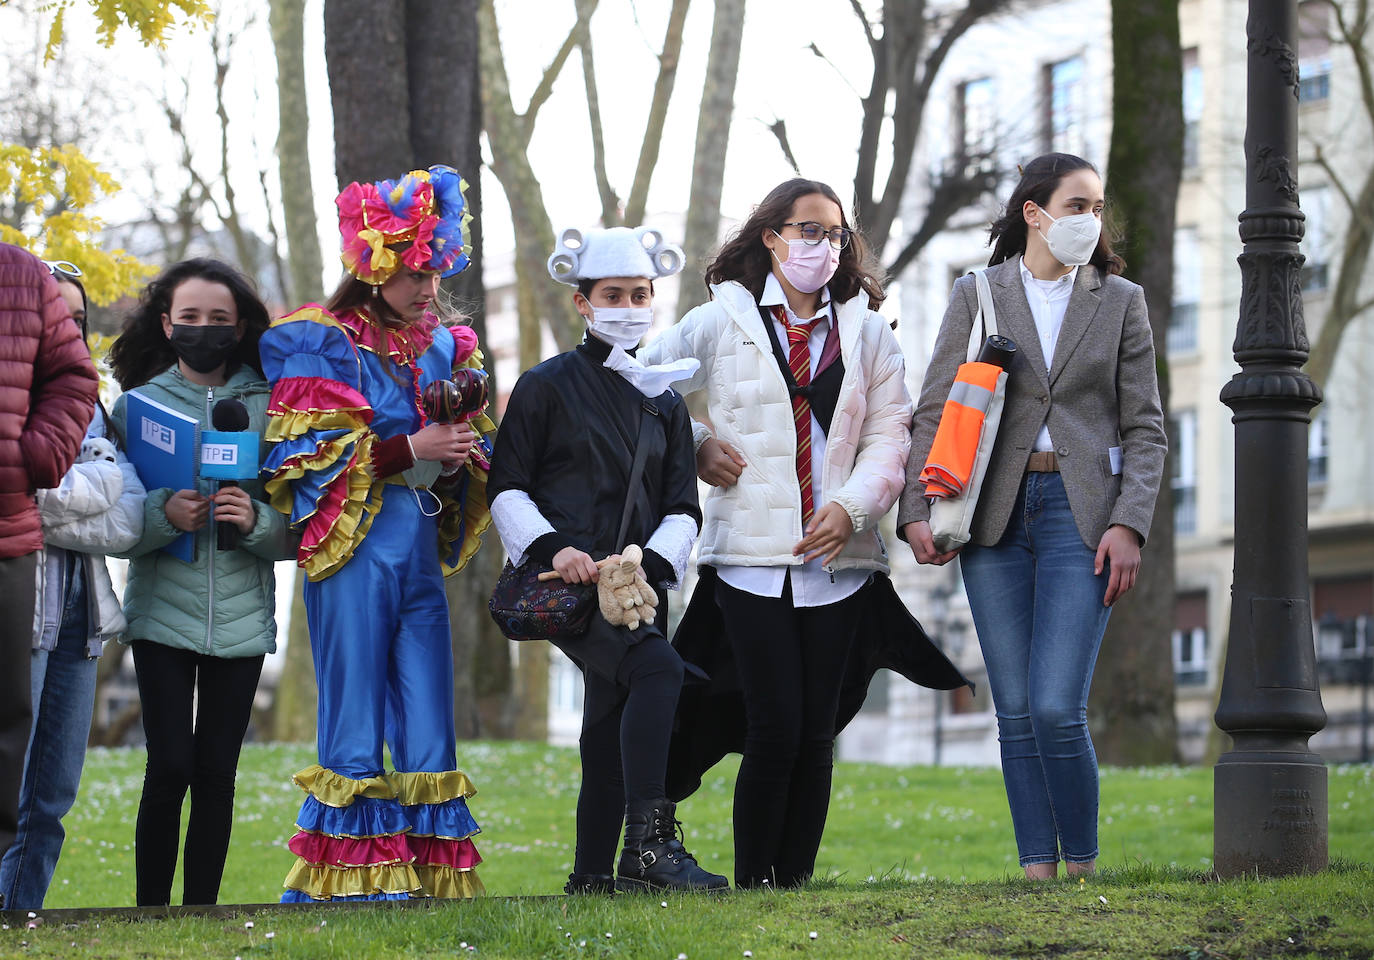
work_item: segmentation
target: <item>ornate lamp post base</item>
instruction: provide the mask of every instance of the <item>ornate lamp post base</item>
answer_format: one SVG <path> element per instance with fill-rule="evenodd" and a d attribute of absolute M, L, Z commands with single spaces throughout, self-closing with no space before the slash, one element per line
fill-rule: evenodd
<path fill-rule="evenodd" d="M 1217 811 L 1214 826 L 1214 869 L 1220 876 L 1281 875 L 1319 872 L 1327 867 L 1327 771 L 1319 756 L 1312 754 L 1231 753 L 1221 756 L 1214 771 L 1214 787 Z"/>

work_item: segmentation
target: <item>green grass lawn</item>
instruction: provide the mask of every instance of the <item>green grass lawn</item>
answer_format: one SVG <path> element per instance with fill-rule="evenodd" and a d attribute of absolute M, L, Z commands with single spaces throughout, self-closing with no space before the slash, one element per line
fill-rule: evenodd
<path fill-rule="evenodd" d="M 837 768 L 830 817 L 818 863 L 818 878 L 805 891 L 712 898 L 519 899 L 381 910 L 300 910 L 260 915 L 248 931 L 240 919 L 183 919 L 137 924 L 106 922 L 0 932 L 0 955 L 63 956 L 383 957 L 470 954 L 503 957 L 742 957 L 747 949 L 756 957 L 1035 957 L 1374 957 L 1374 852 L 1374 773 L 1368 765 L 1330 769 L 1330 852 L 1338 867 L 1319 877 L 1266 882 L 1203 882 L 1211 856 L 1212 772 L 1205 768 L 1105 769 L 1102 774 L 1101 874 L 1087 883 L 1027 884 L 1020 877 L 1000 775 L 996 770 L 842 764 Z M 557 894 L 571 866 L 578 769 L 576 751 L 531 744 L 461 744 L 461 764 L 479 787 L 470 807 L 483 827 L 481 877 L 494 895 Z M 134 888 L 133 829 L 144 761 L 142 751 L 92 751 L 77 804 L 67 819 L 68 838 L 47 907 L 131 906 Z M 235 829 L 220 900 L 228 904 L 273 902 L 292 859 L 285 847 L 302 795 L 288 775 L 314 761 L 309 746 L 271 745 L 246 747 L 239 772 Z M 701 792 L 680 806 L 691 849 L 709 869 L 731 875 L 730 803 L 736 760 L 730 758 L 707 776 Z"/>

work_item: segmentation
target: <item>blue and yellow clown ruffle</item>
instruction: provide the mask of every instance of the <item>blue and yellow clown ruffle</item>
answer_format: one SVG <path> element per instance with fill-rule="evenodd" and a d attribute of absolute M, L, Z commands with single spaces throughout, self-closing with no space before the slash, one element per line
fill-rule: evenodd
<path fill-rule="evenodd" d="M 315 764 L 292 777 L 294 782 L 308 792 L 297 821 L 299 831 L 288 843 L 297 860 L 286 876 L 283 902 L 308 902 L 338 899 L 408 899 L 418 897 L 471 897 L 485 892 L 475 870 L 481 859 L 471 838 L 481 830 L 466 807 L 466 799 L 476 793 L 470 779 L 459 770 L 433 773 L 400 773 L 363 779 L 348 778 Z"/>

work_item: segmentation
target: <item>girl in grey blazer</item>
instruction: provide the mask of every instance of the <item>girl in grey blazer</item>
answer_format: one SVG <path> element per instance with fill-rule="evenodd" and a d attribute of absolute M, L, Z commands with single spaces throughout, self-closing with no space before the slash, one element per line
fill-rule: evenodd
<path fill-rule="evenodd" d="M 1005 409 L 972 525 L 973 540 L 961 553 L 961 571 L 985 661 L 997 715 L 1003 770 L 1020 862 L 1030 878 L 1054 877 L 1062 858 L 1070 874 L 1091 873 L 1097 856 L 1098 772 L 1085 714 L 1090 681 L 1112 604 L 1134 585 L 1161 478 L 1166 447 L 1150 328 L 1142 288 L 1120 277 L 1123 264 L 1101 232 L 1103 185 L 1093 165 L 1074 155 L 1050 154 L 1031 160 L 989 237 L 995 244 L 987 272 L 1000 331 L 1019 347 L 1009 371 Z M 956 281 L 914 416 L 907 485 L 899 506 L 898 527 L 920 563 L 945 564 L 960 551 L 936 552 L 921 473 L 978 308 L 972 276 Z"/>

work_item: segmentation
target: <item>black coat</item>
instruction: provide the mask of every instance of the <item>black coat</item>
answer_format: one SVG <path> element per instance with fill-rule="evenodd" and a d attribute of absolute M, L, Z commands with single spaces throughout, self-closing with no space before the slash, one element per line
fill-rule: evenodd
<path fill-rule="evenodd" d="M 705 671 L 711 679 L 704 683 L 687 682 L 680 699 L 669 754 L 666 787 L 668 797 L 675 802 L 691 795 L 700 786 L 703 775 L 729 752 L 743 753 L 746 728 L 744 700 L 731 649 L 725 635 L 723 619 L 714 597 L 717 575 L 712 567 L 702 567 L 699 580 L 672 642 L 683 660 Z M 875 672 L 881 668 L 891 669 L 916 684 L 941 691 L 972 685 L 937 647 L 902 602 L 887 575 L 878 573 L 861 589 L 860 619 L 844 670 L 836 721 L 836 734 L 843 730 L 860 710 Z"/>
<path fill-rule="evenodd" d="M 489 502 L 508 489 L 525 492 L 557 532 L 531 544 L 530 555 L 547 564 L 555 551 L 569 544 L 599 560 L 620 550 L 616 542 L 644 412 L 651 409 L 647 454 L 641 483 L 633 493 L 633 508 L 625 543 L 644 546 L 666 515 L 683 514 L 701 522 L 690 422 L 683 397 L 669 390 L 650 401 L 618 374 L 602 365 L 610 346 L 590 336 L 581 346 L 543 362 L 523 374 L 511 393 L 495 443 L 487 489 Z M 559 646 L 573 658 L 614 679 L 614 669 L 627 645 L 636 641 L 626 630 L 606 627 Z M 650 554 L 643 564 L 652 581 L 667 579 L 672 570 L 663 559 Z"/>

